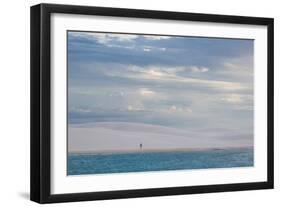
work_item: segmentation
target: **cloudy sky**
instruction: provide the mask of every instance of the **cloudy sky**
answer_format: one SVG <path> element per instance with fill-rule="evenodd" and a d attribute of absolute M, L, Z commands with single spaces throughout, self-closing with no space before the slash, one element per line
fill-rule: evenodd
<path fill-rule="evenodd" d="M 106 33 L 74 32 L 68 32 L 68 119 L 70 124 L 80 124 L 98 122 L 126 122 L 150 124 L 183 129 L 233 129 L 252 134 L 253 128 L 253 40 L 167 36 L 118 34 Z"/>

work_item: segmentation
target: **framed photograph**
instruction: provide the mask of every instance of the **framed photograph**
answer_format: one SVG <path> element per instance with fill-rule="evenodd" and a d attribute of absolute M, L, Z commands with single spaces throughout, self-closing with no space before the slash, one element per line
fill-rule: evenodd
<path fill-rule="evenodd" d="M 217 192 L 273 188 L 273 19 L 269 18 L 187 13 L 160 11 L 46 4 L 41 4 L 31 7 L 31 200 L 42 203 L 94 200 Z"/>

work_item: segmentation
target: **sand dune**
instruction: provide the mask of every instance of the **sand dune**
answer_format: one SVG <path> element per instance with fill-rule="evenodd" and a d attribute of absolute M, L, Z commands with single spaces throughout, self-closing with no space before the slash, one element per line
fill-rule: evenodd
<path fill-rule="evenodd" d="M 142 151 L 184 150 L 198 150 L 215 149 L 238 148 L 253 147 L 253 135 L 249 134 L 244 134 L 231 130 L 224 130 L 220 129 L 212 130 L 208 130 L 186 131 L 178 129 L 160 126 L 136 123 L 116 122 L 102 122 L 100 123 L 77 125 L 70 125 L 68 131 L 68 151 L 71 153 L 91 153 L 114 152 L 140 151 L 140 142 L 143 146 Z"/>

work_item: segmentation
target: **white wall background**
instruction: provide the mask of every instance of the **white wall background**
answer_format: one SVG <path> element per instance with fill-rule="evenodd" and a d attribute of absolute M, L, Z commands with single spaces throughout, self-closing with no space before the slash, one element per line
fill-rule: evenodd
<path fill-rule="evenodd" d="M 188 206 L 241 206 L 247 205 L 252 206 L 256 205 L 261 206 L 269 205 L 276 206 L 276 203 L 281 203 L 281 181 L 280 177 L 281 169 L 281 151 L 279 147 L 281 143 L 280 139 L 281 133 L 279 125 L 281 121 L 280 107 L 281 103 L 281 97 L 279 92 L 281 87 L 281 74 L 279 69 L 281 66 L 281 60 L 276 57 L 281 57 L 281 15 L 279 1 L 269 0 L 260 1 L 240 0 L 224 1 L 226 0 L 172 0 L 168 1 L 136 0 L 75 0 L 41 1 L 34 0 L 28 1 L 12 0 L 1 2 L 0 22 L 1 20 L 0 49 L 1 54 L 0 65 L 0 165 L 0 206 L 36 206 L 36 203 L 29 201 L 29 103 L 29 6 L 42 2 L 49 3 L 76 4 L 98 6 L 123 7 L 128 8 L 166 10 L 189 12 L 225 14 L 235 15 L 275 17 L 275 132 L 275 190 L 267 190 L 236 192 L 191 195 L 159 197 L 87 202 L 54 204 L 53 206 L 115 206 Z"/>

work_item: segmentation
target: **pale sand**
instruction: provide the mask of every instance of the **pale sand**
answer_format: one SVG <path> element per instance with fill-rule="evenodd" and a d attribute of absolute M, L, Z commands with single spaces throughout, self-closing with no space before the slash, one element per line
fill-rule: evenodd
<path fill-rule="evenodd" d="M 145 150 L 147 149 L 141 150 L 137 149 L 133 150 L 113 150 L 89 151 L 78 151 L 76 152 L 74 151 L 68 153 L 72 155 L 77 155 L 81 154 L 86 155 L 102 155 L 117 154 L 121 154 L 140 153 L 152 153 L 179 152 L 194 152 L 211 151 L 215 151 L 234 150 L 250 150 L 254 148 L 252 147 L 235 147 L 231 148 L 226 148 L 222 149 L 218 148 L 191 148 L 173 149 L 162 149 L 164 150 L 155 149 Z"/>
<path fill-rule="evenodd" d="M 144 152 L 155 152 L 178 151 L 219 150 L 224 149 L 253 148 L 253 135 L 240 133 L 239 131 L 216 129 L 218 130 L 209 130 L 187 131 L 171 128 L 161 126 L 142 124 L 118 122 L 103 122 L 105 123 L 100 123 L 81 125 L 70 125 L 68 131 L 68 153 L 77 154 L 81 153 L 86 154 L 100 154 L 121 153 Z M 141 150 L 139 146 L 141 142 L 143 146 Z"/>

